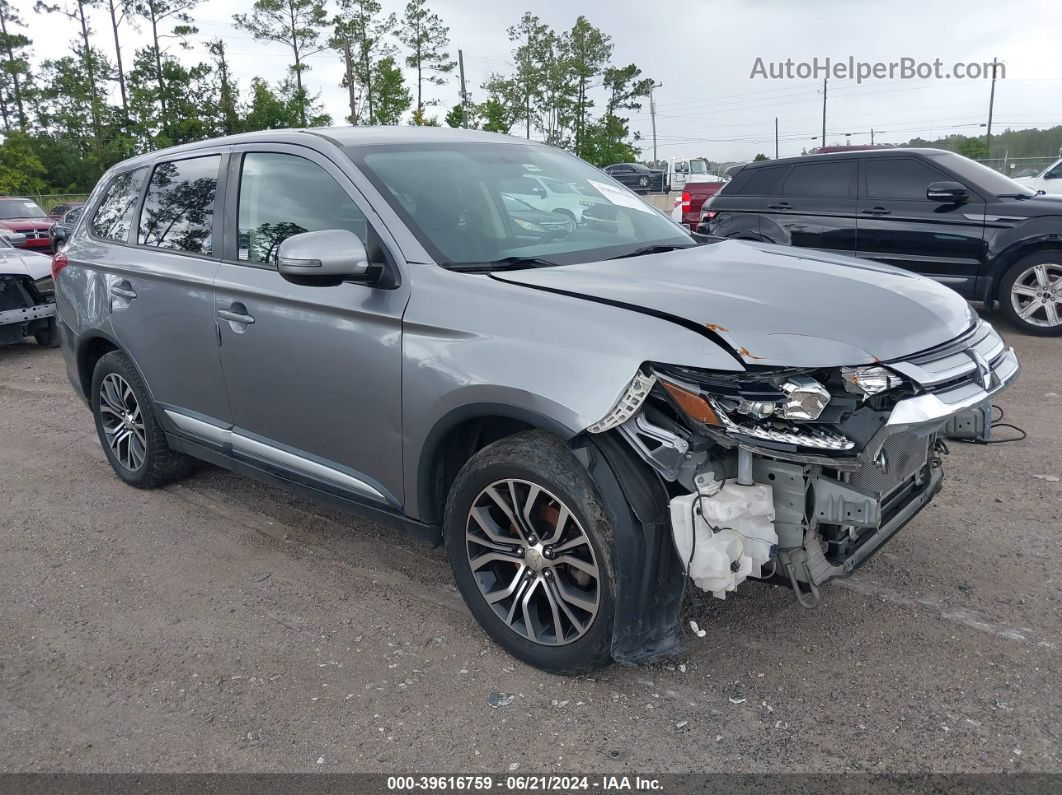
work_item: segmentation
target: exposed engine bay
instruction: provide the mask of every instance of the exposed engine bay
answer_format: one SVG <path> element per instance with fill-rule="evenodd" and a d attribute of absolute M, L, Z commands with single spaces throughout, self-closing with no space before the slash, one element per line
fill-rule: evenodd
<path fill-rule="evenodd" d="M 942 462 L 949 434 L 989 433 L 990 424 L 983 421 L 990 398 L 1017 377 L 1017 357 L 988 324 L 979 321 L 957 340 L 899 361 L 835 368 L 748 368 L 743 372 L 710 372 L 656 363 L 646 363 L 610 414 L 587 429 L 594 434 L 615 429 L 667 485 L 673 542 L 685 571 L 697 587 L 722 599 L 749 578 L 788 584 L 804 607 L 817 606 L 820 585 L 851 573 L 903 527 L 938 493 L 943 479 Z"/>

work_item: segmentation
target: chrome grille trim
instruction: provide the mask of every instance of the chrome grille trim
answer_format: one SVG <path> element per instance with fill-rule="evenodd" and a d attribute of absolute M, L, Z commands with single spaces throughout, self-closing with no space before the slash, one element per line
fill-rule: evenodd
<path fill-rule="evenodd" d="M 1006 350 L 1005 343 L 991 325 L 983 321 L 969 334 L 963 336 L 957 344 L 950 344 L 940 349 L 916 356 L 904 361 L 890 363 L 888 367 L 908 377 L 923 388 L 952 382 L 967 376 L 974 377 L 978 367 L 969 352 L 974 351 L 993 367 Z"/>

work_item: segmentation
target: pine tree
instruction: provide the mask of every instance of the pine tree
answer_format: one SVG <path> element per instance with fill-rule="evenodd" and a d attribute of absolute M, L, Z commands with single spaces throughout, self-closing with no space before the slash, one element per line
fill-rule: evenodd
<path fill-rule="evenodd" d="M 444 75 L 453 71 L 457 64 L 449 55 L 449 28 L 443 24 L 441 18 L 426 7 L 426 0 L 410 0 L 405 8 L 401 26 L 396 33 L 397 37 L 409 50 L 405 64 L 416 71 L 416 94 L 415 119 L 419 119 L 418 123 L 425 123 L 424 105 L 435 105 L 436 101 L 425 102 L 423 96 L 423 84 L 442 85 L 445 81 Z"/>

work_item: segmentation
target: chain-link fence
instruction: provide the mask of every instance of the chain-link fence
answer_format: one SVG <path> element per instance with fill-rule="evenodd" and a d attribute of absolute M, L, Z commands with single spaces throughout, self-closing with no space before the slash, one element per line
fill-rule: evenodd
<path fill-rule="evenodd" d="M 48 193 L 46 194 L 35 194 L 33 197 L 39 206 L 49 213 L 59 205 L 84 203 L 90 194 L 82 193 Z"/>
<path fill-rule="evenodd" d="M 1010 177 L 1033 176 L 1041 172 L 1060 158 L 1056 155 L 1011 158 L 1007 156 L 977 160 L 979 162 L 996 170 Z"/>

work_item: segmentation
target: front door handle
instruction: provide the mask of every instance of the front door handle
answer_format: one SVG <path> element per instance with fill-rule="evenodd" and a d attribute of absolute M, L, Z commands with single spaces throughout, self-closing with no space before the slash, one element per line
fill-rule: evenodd
<path fill-rule="evenodd" d="M 874 208 L 864 209 L 861 212 L 864 214 L 876 216 L 882 216 L 886 215 L 891 214 L 891 210 L 879 206 Z"/>
<path fill-rule="evenodd" d="M 129 300 L 135 299 L 137 297 L 137 293 L 132 288 L 131 284 L 127 281 L 124 280 L 111 286 L 110 291 L 112 295 Z"/>
<path fill-rule="evenodd" d="M 774 204 L 767 205 L 767 209 L 778 210 L 788 210 L 792 208 L 790 203 L 782 201 Z"/>
<path fill-rule="evenodd" d="M 226 309 L 218 309 L 217 316 L 221 319 L 234 323 L 249 325 L 254 323 L 255 319 L 252 315 L 248 314 L 245 307 L 239 303 L 235 303 Z"/>

